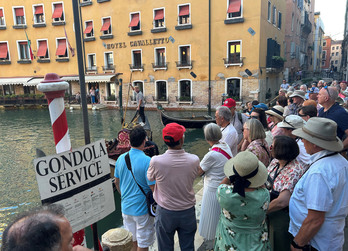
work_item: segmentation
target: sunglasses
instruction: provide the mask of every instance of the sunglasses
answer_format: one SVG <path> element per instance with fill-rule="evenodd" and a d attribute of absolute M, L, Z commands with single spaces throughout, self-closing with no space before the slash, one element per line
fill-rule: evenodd
<path fill-rule="evenodd" d="M 328 86 L 324 86 L 323 88 L 327 91 L 329 98 L 331 98 L 330 92 L 329 91 Z"/>

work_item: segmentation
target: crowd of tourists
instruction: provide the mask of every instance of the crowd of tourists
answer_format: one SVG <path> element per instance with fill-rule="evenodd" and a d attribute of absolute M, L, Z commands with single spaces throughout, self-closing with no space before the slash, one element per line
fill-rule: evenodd
<path fill-rule="evenodd" d="M 209 149 L 202 159 L 184 150 L 186 128 L 176 123 L 167 124 L 162 131 L 162 138 L 168 149 L 164 154 L 149 157 L 143 152 L 147 135 L 142 126 L 135 127 L 130 134 L 131 150 L 118 158 L 115 168 L 115 185 L 121 196 L 121 206 L 124 227 L 133 234 L 133 250 L 148 250 L 157 237 L 158 251 L 174 251 L 174 237 L 177 232 L 181 251 L 195 250 L 194 242 L 197 229 L 195 193 L 193 187 L 195 178 L 202 176 L 204 182 L 198 230 L 205 242 L 213 242 L 213 250 L 307 250 L 334 251 L 343 249 L 345 219 L 348 213 L 348 165 L 346 152 L 348 147 L 348 114 L 345 108 L 348 98 L 347 83 L 334 81 L 330 86 L 322 80 L 309 86 L 291 86 L 284 81 L 279 92 L 276 105 L 270 107 L 257 101 L 249 102 L 242 113 L 237 111 L 236 101 L 230 98 L 226 99 L 223 105 L 216 108 L 216 123 L 207 124 L 203 131 Z M 4 247 L 8 247 L 20 239 L 20 234 L 26 235 L 17 229 L 24 226 L 23 220 L 9 226 L 3 237 Z M 151 209 L 151 193 L 157 204 L 155 215 Z M 65 220 L 60 215 L 55 217 Z"/>

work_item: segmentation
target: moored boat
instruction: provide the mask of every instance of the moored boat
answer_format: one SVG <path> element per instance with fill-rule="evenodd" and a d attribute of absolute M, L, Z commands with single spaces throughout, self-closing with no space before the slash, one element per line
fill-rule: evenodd
<path fill-rule="evenodd" d="M 215 118 L 213 118 L 210 116 L 204 115 L 206 116 L 201 116 L 181 117 L 183 118 L 176 117 L 172 117 L 166 114 L 162 111 L 160 111 L 162 124 L 165 126 L 166 124 L 173 123 L 177 123 L 185 127 L 186 128 L 203 128 L 204 125 L 210 123 L 216 123 Z"/>

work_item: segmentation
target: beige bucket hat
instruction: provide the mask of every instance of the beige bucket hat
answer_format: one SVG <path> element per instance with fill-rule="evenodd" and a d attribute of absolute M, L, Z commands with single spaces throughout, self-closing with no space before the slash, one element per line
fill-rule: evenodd
<path fill-rule="evenodd" d="M 247 178 L 250 183 L 249 188 L 256 188 L 262 186 L 266 182 L 268 175 L 267 169 L 264 164 L 260 161 L 258 159 L 254 154 L 248 151 L 244 151 L 239 153 L 233 158 L 227 161 L 224 167 L 224 172 L 227 178 L 236 174 L 242 177 L 249 176 L 253 177 Z M 255 175 L 253 176 L 251 175 L 254 171 Z"/>
<path fill-rule="evenodd" d="M 270 109 L 264 112 L 266 113 L 266 114 L 274 116 L 280 119 L 280 120 L 284 120 L 283 119 L 284 108 L 282 106 L 276 105 Z"/>
<path fill-rule="evenodd" d="M 292 134 L 301 138 L 305 139 L 310 142 L 324 149 L 335 152 L 340 152 L 343 148 L 343 144 L 341 140 L 337 136 L 337 123 L 332 120 L 326 118 L 318 117 L 313 117 L 308 120 L 306 124 L 302 128 L 294 130 Z"/>
<path fill-rule="evenodd" d="M 304 91 L 300 90 L 296 90 L 289 96 L 292 97 L 299 97 L 303 99 L 304 100 L 306 99 L 305 95 L 306 93 Z"/>
<path fill-rule="evenodd" d="M 302 128 L 304 124 L 304 121 L 300 116 L 296 115 L 289 115 L 285 117 L 283 121 L 278 123 L 277 126 L 279 128 L 284 128 L 295 129 Z"/>

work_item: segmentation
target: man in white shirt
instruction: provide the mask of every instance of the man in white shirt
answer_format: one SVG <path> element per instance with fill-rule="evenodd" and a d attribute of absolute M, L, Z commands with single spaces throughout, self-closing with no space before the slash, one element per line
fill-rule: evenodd
<path fill-rule="evenodd" d="M 303 128 L 294 130 L 293 134 L 301 138 L 308 154 L 310 154 L 312 159 L 312 164 L 296 185 L 289 203 L 289 212 L 290 220 L 289 231 L 294 237 L 291 245 L 292 250 L 311 250 L 312 247 L 320 251 L 341 251 L 344 243 L 344 233 L 345 219 L 348 214 L 348 162 L 343 156 L 339 154 L 343 148 L 343 143 L 337 136 L 337 124 L 332 120 L 326 118 L 314 117 L 309 119 Z"/>
<path fill-rule="evenodd" d="M 248 118 L 245 114 L 237 112 L 236 111 L 236 102 L 235 100 L 231 98 L 227 98 L 224 102 L 223 106 L 225 106 L 230 109 L 232 116 L 230 122 L 234 127 L 236 130 L 238 134 L 238 144 L 243 138 L 243 127 L 244 123 L 248 120 Z"/>
<path fill-rule="evenodd" d="M 235 156 L 237 155 L 238 139 L 238 134 L 236 130 L 232 124 L 230 123 L 232 116 L 232 114 L 229 108 L 225 106 L 218 106 L 216 110 L 215 116 L 217 125 L 219 125 L 221 129 L 222 135 L 221 141 L 222 141 L 226 142 L 229 146 L 234 157 Z"/>

